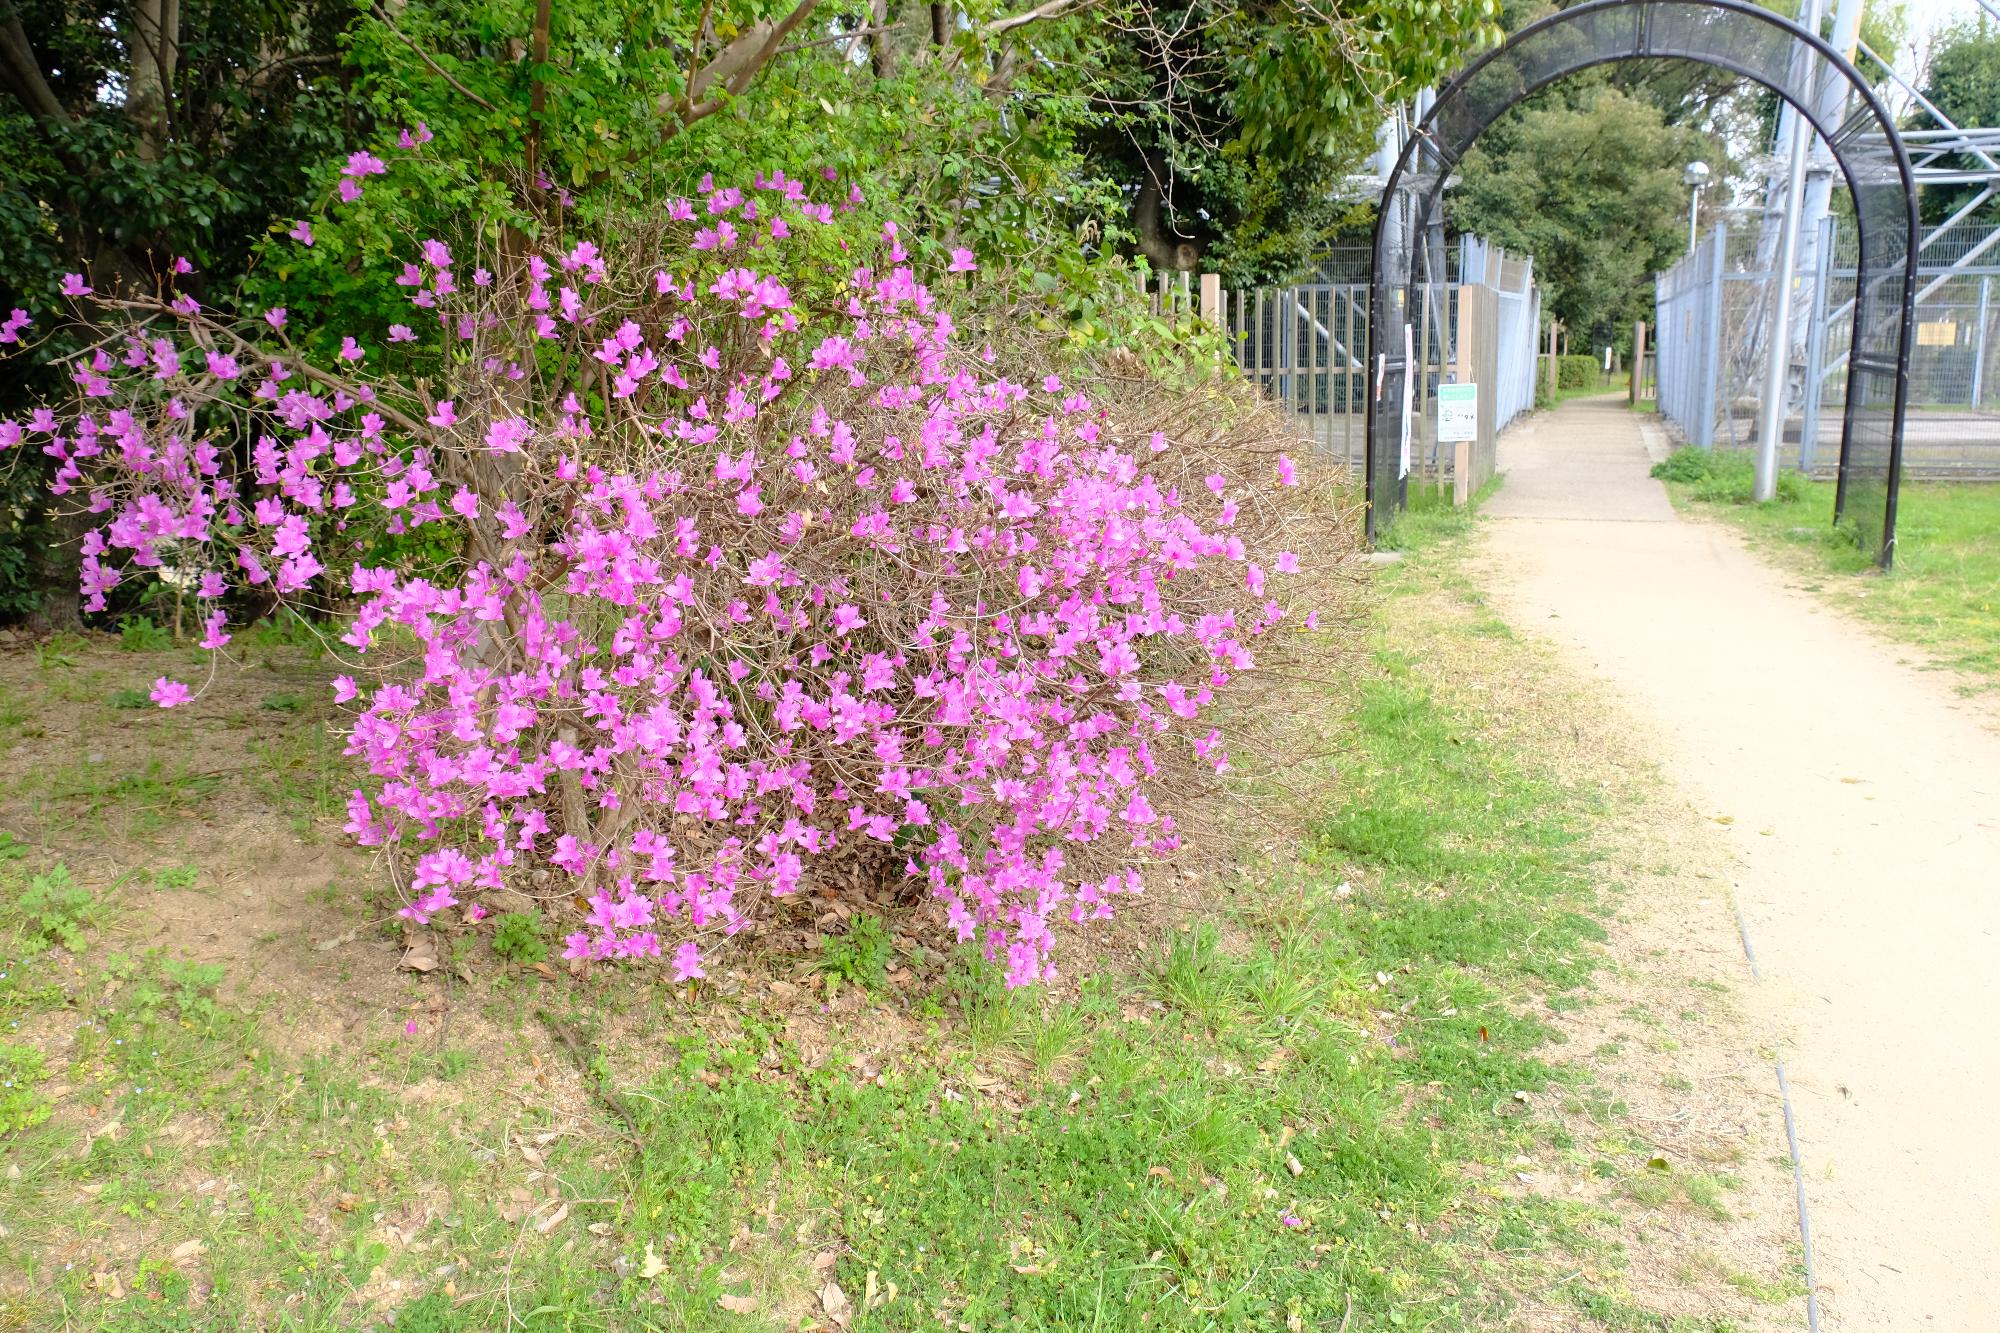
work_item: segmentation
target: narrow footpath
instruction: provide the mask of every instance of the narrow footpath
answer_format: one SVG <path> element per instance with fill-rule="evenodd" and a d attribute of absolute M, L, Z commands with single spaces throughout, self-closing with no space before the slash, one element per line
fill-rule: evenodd
<path fill-rule="evenodd" d="M 1744 980 L 1745 999 L 1788 1074 L 1815 1247 L 1822 1329 L 1845 1333 L 2000 1330 L 2000 923 L 2000 742 L 1992 708 L 1956 697 L 1945 678 L 1899 664 L 1900 651 L 1795 587 L 1719 525 L 1680 520 L 1648 468 L 1662 441 L 1618 400 L 1577 400 L 1502 439 L 1499 463 L 1506 481 L 1487 508 L 1478 574 L 1503 617 L 1605 682 L 1643 729 L 1666 778 L 1711 819 L 1736 850 L 1735 901 L 1762 980 Z"/>

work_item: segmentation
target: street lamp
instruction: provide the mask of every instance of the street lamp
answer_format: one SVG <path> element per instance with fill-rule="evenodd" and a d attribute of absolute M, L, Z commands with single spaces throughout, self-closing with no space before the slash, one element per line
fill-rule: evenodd
<path fill-rule="evenodd" d="M 1700 194 L 1709 181 L 1710 169 L 1706 163 L 1698 161 L 1688 163 L 1684 170 L 1684 183 L 1692 189 L 1690 212 L 1688 253 L 1692 254 L 1696 245 Z"/>

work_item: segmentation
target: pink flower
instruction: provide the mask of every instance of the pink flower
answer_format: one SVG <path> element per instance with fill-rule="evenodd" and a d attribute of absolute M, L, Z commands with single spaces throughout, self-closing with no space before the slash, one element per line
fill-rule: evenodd
<path fill-rule="evenodd" d="M 226 617 L 224 612 L 219 610 L 210 613 L 205 622 L 205 633 L 200 645 L 204 650 L 215 651 L 219 650 L 230 642 L 231 637 L 225 630 Z"/>
<path fill-rule="evenodd" d="M 1288 487 L 1297 485 L 1297 481 L 1295 465 L 1287 455 L 1280 454 L 1277 461 L 1278 478 L 1281 485 Z"/>
<path fill-rule="evenodd" d="M 193 265 L 188 259 L 182 256 L 175 256 L 170 266 L 171 272 L 176 275 L 185 275 L 193 272 Z"/>
<path fill-rule="evenodd" d="M 72 297 L 80 297 L 92 294 L 93 289 L 86 284 L 81 274 L 72 272 L 63 274 L 61 290 L 64 295 Z"/>
<path fill-rule="evenodd" d="M 357 151 L 349 156 L 342 170 L 343 175 L 359 179 L 371 175 L 386 174 L 387 166 L 378 158 L 366 151 Z"/>
<path fill-rule="evenodd" d="M 351 676 L 343 674 L 334 678 L 331 683 L 333 688 L 335 701 L 339 703 L 346 703 L 357 697 L 358 692 L 356 684 Z"/>
<path fill-rule="evenodd" d="M 274 331 L 282 331 L 287 322 L 288 312 L 284 306 L 269 308 L 264 314 L 263 318 Z"/>
<path fill-rule="evenodd" d="M 186 684 L 163 676 L 154 681 L 150 696 L 154 703 L 162 709 L 172 708 L 191 701 L 193 693 Z"/>
<path fill-rule="evenodd" d="M 1304 1227 L 1304 1221 L 1298 1217 L 1288 1212 L 1281 1217 L 1281 1223 L 1284 1227 L 1294 1229 Z"/>
<path fill-rule="evenodd" d="M 1279 573 L 1286 574 L 1296 574 L 1300 572 L 1300 566 L 1297 554 L 1289 551 L 1279 552 L 1276 562 L 1276 568 Z"/>
<path fill-rule="evenodd" d="M 352 203 L 358 200 L 362 194 L 362 189 L 356 180 L 344 178 L 338 183 L 337 192 L 344 203 Z"/>
<path fill-rule="evenodd" d="M 240 367 L 233 356 L 209 350 L 206 354 L 207 367 L 211 375 L 224 381 L 237 379 L 240 374 Z"/>
<path fill-rule="evenodd" d="M 693 940 L 685 940 L 676 948 L 672 962 L 674 983 L 684 983 L 690 980 L 706 977 L 706 972 L 701 966 L 700 954 L 697 946 Z"/>
<path fill-rule="evenodd" d="M 449 428 L 456 424 L 457 420 L 454 402 L 448 399 L 440 401 L 434 411 L 429 414 L 426 419 L 431 425 L 441 428 Z"/>
<path fill-rule="evenodd" d="M 19 341 L 20 331 L 31 325 L 33 321 L 24 309 L 14 308 L 4 323 L 0 323 L 0 344 L 15 343 Z"/>
<path fill-rule="evenodd" d="M 465 916 L 469 923 L 476 924 L 484 920 L 488 914 L 488 910 L 480 903 L 474 902 L 468 905 Z"/>
<path fill-rule="evenodd" d="M 394 343 L 416 341 L 416 335 L 408 325 L 398 323 L 390 325 L 388 332 L 388 341 Z"/>
<path fill-rule="evenodd" d="M 297 222 L 287 234 L 307 247 L 311 247 L 314 243 L 313 231 L 309 221 L 301 219 Z"/>
<path fill-rule="evenodd" d="M 957 247 L 952 251 L 951 260 L 948 268 L 948 272 L 972 272 L 978 268 L 973 253 L 969 248 Z"/>
<path fill-rule="evenodd" d="M 341 346 L 338 355 L 341 360 L 349 362 L 358 362 L 364 359 L 365 354 L 353 337 L 343 337 Z"/>
<path fill-rule="evenodd" d="M 404 1027 L 405 1036 L 415 1036 L 418 1030 L 418 1027 L 415 1018 L 408 1019 Z"/>

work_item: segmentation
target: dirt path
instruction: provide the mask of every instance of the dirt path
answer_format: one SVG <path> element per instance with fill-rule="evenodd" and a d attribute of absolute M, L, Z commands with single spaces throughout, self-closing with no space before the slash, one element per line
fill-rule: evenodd
<path fill-rule="evenodd" d="M 1648 472 L 1648 441 L 1622 401 L 1583 400 L 1510 434 L 1500 451 L 1507 482 L 1489 508 L 1479 575 L 1516 628 L 1548 637 L 1568 661 L 1603 678 L 1645 730 L 1667 776 L 1735 846 L 1735 894 L 1763 979 L 1748 995 L 1788 1071 L 1816 1246 L 1823 1329 L 1849 1332 L 2000 1329 L 2000 1156 L 1992 1150 L 2000 1103 L 2000 739 L 1979 707 L 1953 696 L 1941 680 L 1896 664 L 1894 650 L 1786 583 L 1722 527 L 1680 521 Z"/>

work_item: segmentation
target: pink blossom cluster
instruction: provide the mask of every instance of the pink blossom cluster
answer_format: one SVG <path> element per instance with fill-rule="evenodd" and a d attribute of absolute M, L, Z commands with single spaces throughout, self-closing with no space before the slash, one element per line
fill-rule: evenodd
<path fill-rule="evenodd" d="M 340 637 L 355 663 L 334 688 L 354 708 L 347 745 L 370 778 L 349 800 L 348 830 L 394 854 L 411 920 L 422 923 L 506 887 L 583 905 L 566 945 L 570 958 L 665 957 L 677 980 L 703 975 L 704 941 L 743 929 L 764 897 L 838 888 L 855 872 L 913 877 L 1018 985 L 1048 977 L 1057 925 L 1103 917 L 1182 836 L 1159 788 L 1164 768 L 1228 765 L 1213 706 L 1289 611 L 1279 585 L 1300 557 L 1247 540 L 1238 515 L 1295 481 L 1283 457 L 1223 467 L 1150 428 L 1130 429 L 1054 374 L 966 338 L 917 273 L 894 226 L 866 236 L 798 181 L 779 175 L 673 202 L 666 230 L 602 253 L 592 242 L 465 263 L 444 241 L 426 240 L 397 279 L 412 305 L 408 322 L 346 336 L 334 365 L 311 365 L 282 342 L 283 310 L 237 328 L 173 294 L 134 308 L 130 334 L 73 364 L 74 405 L 0 424 L 0 445 L 37 448 L 55 461 L 54 488 L 98 517 L 84 547 L 82 593 L 95 610 L 128 578 L 167 578 L 204 605 L 207 648 L 228 644 L 224 595 L 245 586 L 288 600 L 340 587 L 352 610 Z M 447 574 L 359 564 L 353 527 L 364 514 L 393 533 L 446 527 L 463 554 Z M 406 342 L 430 353 L 435 379 L 382 371 Z M 342 181 L 381 174 L 381 159 L 356 153 Z M 194 692 L 162 678 L 155 701 L 177 707 Z"/>

